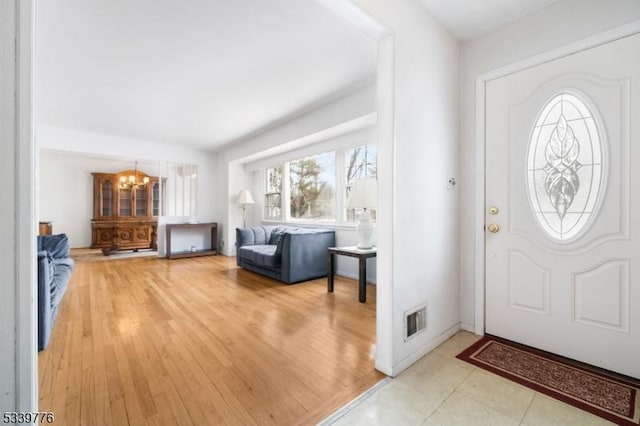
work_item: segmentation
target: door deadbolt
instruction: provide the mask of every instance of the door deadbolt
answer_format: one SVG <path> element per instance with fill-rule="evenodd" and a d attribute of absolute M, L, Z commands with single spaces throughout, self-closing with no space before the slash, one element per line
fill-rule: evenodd
<path fill-rule="evenodd" d="M 492 233 L 496 233 L 499 232 L 500 228 L 499 225 L 495 224 L 491 223 L 493 224 L 489 224 L 487 230 Z"/>
<path fill-rule="evenodd" d="M 498 207 L 494 207 L 496 206 L 489 208 L 489 213 L 492 215 L 496 215 L 500 212 L 499 211 Z"/>

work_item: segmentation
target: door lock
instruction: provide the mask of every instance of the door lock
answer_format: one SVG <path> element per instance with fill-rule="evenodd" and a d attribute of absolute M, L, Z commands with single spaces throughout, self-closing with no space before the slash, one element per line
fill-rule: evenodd
<path fill-rule="evenodd" d="M 492 215 L 496 215 L 500 212 L 499 211 L 498 207 L 494 207 L 496 206 L 489 208 L 489 213 Z"/>

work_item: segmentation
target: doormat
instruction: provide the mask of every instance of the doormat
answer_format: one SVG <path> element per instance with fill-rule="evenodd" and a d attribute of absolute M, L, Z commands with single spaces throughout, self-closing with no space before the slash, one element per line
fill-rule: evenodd
<path fill-rule="evenodd" d="M 630 378 L 623 377 L 555 355 L 491 336 L 485 336 L 459 354 L 457 358 L 494 373 L 544 394 L 608 420 L 620 425 L 640 425 L 640 382 Z"/>

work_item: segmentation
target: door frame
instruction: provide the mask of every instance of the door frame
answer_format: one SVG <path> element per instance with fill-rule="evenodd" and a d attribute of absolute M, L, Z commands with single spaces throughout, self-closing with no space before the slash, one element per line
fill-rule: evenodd
<path fill-rule="evenodd" d="M 486 207 L 485 203 L 486 191 L 486 160 L 485 156 L 486 148 L 486 85 L 490 81 L 580 52 L 630 36 L 640 33 L 640 19 L 630 23 L 552 50 L 476 76 L 476 118 L 475 128 L 476 154 L 475 181 L 476 181 L 474 229 L 475 263 L 474 279 L 475 283 L 475 307 L 474 332 L 478 335 L 484 335 L 486 318 L 485 307 L 486 288 L 485 261 L 485 227 Z"/>
<path fill-rule="evenodd" d="M 16 17 L 15 36 L 16 40 L 15 63 L 16 68 L 15 77 L 15 141 L 11 141 L 15 146 L 15 175 L 11 191 L 14 197 L 16 218 L 14 234 L 15 242 L 14 257 L 8 259 L 15 269 L 14 305 L 16 314 L 15 319 L 15 360 L 13 381 L 15 388 L 12 396 L 15 402 L 14 410 L 22 412 L 36 412 L 38 406 L 37 367 L 37 295 L 36 242 L 34 238 L 37 234 L 35 172 L 36 168 L 34 118 L 35 104 L 34 100 L 35 26 L 36 0 L 14 0 Z"/>
<path fill-rule="evenodd" d="M 20 277 L 18 282 L 23 284 L 15 298 L 15 305 L 19 311 L 16 320 L 16 360 L 15 372 L 18 383 L 16 387 L 17 411 L 32 412 L 37 411 L 38 403 L 37 346 L 37 323 L 36 260 L 35 245 L 37 201 L 37 184 L 35 180 L 37 153 L 34 122 L 35 96 L 34 90 L 35 22 L 37 0 L 12 0 L 20 4 L 19 57 L 21 73 L 19 94 L 20 106 L 20 161 L 16 178 L 27 177 L 20 180 L 20 194 L 17 220 L 21 241 L 31 242 L 20 246 L 16 255 Z M 377 111 L 378 149 L 381 159 L 378 165 L 378 174 L 387 178 L 379 180 L 378 195 L 380 203 L 378 214 L 378 271 L 378 290 L 376 324 L 376 345 L 375 368 L 391 377 L 398 368 L 393 359 L 394 337 L 392 316 L 393 245 L 395 181 L 395 154 L 394 95 L 395 91 L 394 70 L 394 33 L 350 0 L 319 0 L 340 17 L 356 27 L 377 43 L 378 60 L 377 65 Z"/>

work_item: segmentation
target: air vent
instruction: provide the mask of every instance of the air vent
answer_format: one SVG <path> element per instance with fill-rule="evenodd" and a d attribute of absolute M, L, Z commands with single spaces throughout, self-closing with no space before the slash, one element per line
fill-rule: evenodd
<path fill-rule="evenodd" d="M 426 322 L 427 317 L 426 312 L 426 305 L 422 305 L 405 312 L 405 316 L 404 327 L 405 331 L 404 340 L 406 341 L 414 337 L 418 334 L 426 329 Z"/>

